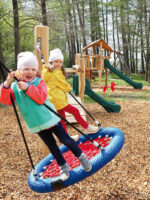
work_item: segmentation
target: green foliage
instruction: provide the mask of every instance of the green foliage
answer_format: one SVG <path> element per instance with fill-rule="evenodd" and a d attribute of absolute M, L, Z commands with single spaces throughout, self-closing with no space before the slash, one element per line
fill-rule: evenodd
<path fill-rule="evenodd" d="M 11 1 L 4 1 L 0 2 L 0 35 L 0 41 L 2 50 L 5 60 L 6 64 L 9 65 L 12 63 L 10 61 L 12 56 L 14 56 L 14 37 L 12 33 L 13 31 L 13 24 L 12 7 L 12 3 L 9 2 Z"/>

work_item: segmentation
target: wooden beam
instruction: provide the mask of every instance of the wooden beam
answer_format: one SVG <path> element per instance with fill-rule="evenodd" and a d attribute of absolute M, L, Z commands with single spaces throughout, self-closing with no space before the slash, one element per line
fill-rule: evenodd
<path fill-rule="evenodd" d="M 49 27 L 47 26 L 35 26 L 35 54 L 37 57 L 38 62 L 39 66 L 39 70 L 38 72 L 41 76 L 42 71 L 42 67 L 43 65 L 40 58 L 39 54 L 36 48 L 36 45 L 38 41 L 38 38 L 41 38 L 41 52 L 43 56 L 44 61 L 47 65 L 48 61 L 49 49 Z"/>
<path fill-rule="evenodd" d="M 75 58 L 75 65 L 80 65 L 80 63 L 81 53 L 76 53 Z"/>
<path fill-rule="evenodd" d="M 83 105 L 84 101 L 84 97 L 85 85 L 85 63 L 84 58 L 80 58 L 80 66 L 79 81 L 79 95 L 81 99 Z"/>

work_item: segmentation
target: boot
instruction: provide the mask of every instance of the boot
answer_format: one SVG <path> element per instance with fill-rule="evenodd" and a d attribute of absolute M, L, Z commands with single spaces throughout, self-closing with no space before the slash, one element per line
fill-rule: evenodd
<path fill-rule="evenodd" d="M 67 163 L 63 164 L 65 165 L 60 166 L 60 174 L 61 178 L 63 181 L 68 179 L 69 177 L 69 167 Z"/>
<path fill-rule="evenodd" d="M 79 139 L 79 135 L 78 135 L 71 136 L 72 139 L 77 142 Z"/>
<path fill-rule="evenodd" d="M 79 158 L 78 158 L 83 167 L 86 172 L 89 172 L 92 168 L 92 166 L 90 162 L 84 153 L 83 152 Z"/>
<path fill-rule="evenodd" d="M 99 131 L 99 127 L 91 125 L 89 125 L 87 129 L 84 129 L 84 133 L 88 134 L 97 133 Z"/>

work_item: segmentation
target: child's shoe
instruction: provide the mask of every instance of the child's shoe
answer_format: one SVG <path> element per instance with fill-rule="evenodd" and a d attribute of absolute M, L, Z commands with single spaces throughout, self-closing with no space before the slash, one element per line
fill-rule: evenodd
<path fill-rule="evenodd" d="M 78 158 L 82 165 L 85 171 L 88 172 L 92 169 L 92 166 L 90 162 L 84 153 L 83 152 L 79 158 Z"/>
<path fill-rule="evenodd" d="M 78 135 L 71 136 L 72 139 L 77 142 L 79 139 L 79 135 Z"/>
<path fill-rule="evenodd" d="M 61 168 L 60 173 L 61 179 L 64 181 L 68 179 L 69 177 L 69 167 L 67 163 L 63 164 L 65 165 L 60 166 L 60 170 Z"/>
<path fill-rule="evenodd" d="M 89 125 L 87 129 L 84 129 L 84 133 L 88 134 L 97 133 L 99 131 L 99 127 L 91 125 Z"/>

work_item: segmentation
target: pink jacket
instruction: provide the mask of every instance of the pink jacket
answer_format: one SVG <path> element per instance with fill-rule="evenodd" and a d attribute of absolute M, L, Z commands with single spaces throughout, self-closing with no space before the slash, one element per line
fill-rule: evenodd
<path fill-rule="evenodd" d="M 38 86 L 36 88 L 34 85 L 30 85 L 26 92 L 27 95 L 33 100 L 37 103 L 42 105 L 45 101 L 47 98 L 48 94 L 47 87 L 44 81 L 45 80 L 41 80 Z M 11 88 L 11 87 L 7 89 L 3 87 L 3 84 L 1 84 L 0 87 L 0 103 L 2 103 L 6 105 L 11 105 L 12 103 L 11 104 L 10 93 L 11 93 L 14 100 L 15 100 L 14 93 L 12 89 Z"/>

